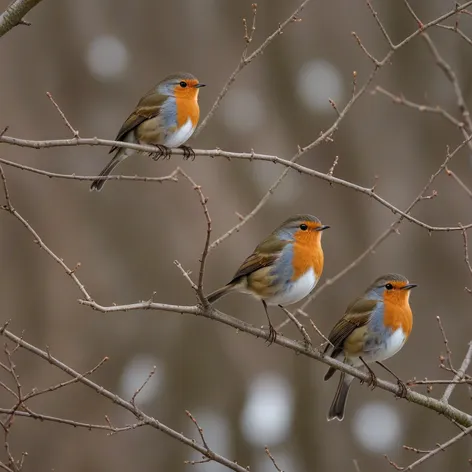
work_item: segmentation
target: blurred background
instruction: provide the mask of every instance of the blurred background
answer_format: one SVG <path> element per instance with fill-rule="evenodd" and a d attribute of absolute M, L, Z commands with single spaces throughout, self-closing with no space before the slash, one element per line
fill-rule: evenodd
<path fill-rule="evenodd" d="M 275 471 L 263 448 L 267 444 L 283 471 L 355 470 L 354 459 L 362 472 L 392 470 L 383 455 L 405 466 L 419 457 L 401 448 L 405 444 L 427 450 L 457 434 L 457 428 L 431 411 L 397 400 L 382 390 L 371 391 L 355 382 L 344 421 L 327 423 L 326 416 L 338 380 L 323 383 L 324 365 L 206 319 L 161 312 L 98 313 L 76 303 L 81 294 L 59 266 L 34 244 L 31 235 L 7 213 L 0 213 L 0 321 L 11 319 L 11 329 L 81 372 L 90 369 L 105 356 L 111 358 L 92 379 L 128 399 L 156 365 L 156 374 L 137 400 L 142 409 L 172 428 L 197 439 L 196 430 L 185 414 L 187 408 L 198 419 L 213 450 L 258 472 Z M 190 71 L 208 86 L 199 93 L 202 119 L 239 61 L 244 46 L 242 17 L 251 18 L 251 1 L 207 0 L 101 0 L 42 2 L 27 17 L 33 26 L 15 28 L 0 40 L 0 129 L 9 124 L 9 135 L 30 139 L 69 138 L 69 132 L 45 94 L 50 91 L 81 136 L 112 139 L 141 96 L 163 77 L 177 70 Z M 6 167 L 13 204 L 58 255 L 72 267 L 81 262 L 78 275 L 96 301 L 104 305 L 131 303 L 145 299 L 174 304 L 195 304 L 195 295 L 173 263 L 174 259 L 196 275 L 207 228 L 197 196 L 185 179 L 176 183 L 108 182 L 101 194 L 89 192 L 89 182 L 52 179 Z M 332 124 L 336 116 L 327 99 L 333 99 L 340 110 L 350 97 L 354 69 L 362 85 L 373 67 L 350 34 L 355 31 L 371 53 L 381 60 L 388 48 L 364 0 L 311 2 L 301 14 L 303 20 L 288 27 L 239 77 L 204 131 L 188 143 L 195 148 L 261 152 L 290 158 Z M 458 368 L 472 333 L 471 297 L 463 288 L 472 284 L 464 259 L 461 233 L 430 233 L 407 221 L 370 256 L 337 283 L 323 291 L 307 309 L 313 321 L 326 334 L 353 298 L 361 293 L 374 278 L 386 272 L 400 272 L 419 285 L 410 298 L 416 319 L 409 343 L 387 365 L 402 378 L 449 378 L 438 366 L 444 347 L 435 316 L 441 316 Z M 300 160 L 303 165 L 326 172 L 339 155 L 335 176 L 369 187 L 378 175 L 377 192 L 399 208 L 408 206 L 445 159 L 447 144 L 453 148 L 463 140 L 461 133 L 441 117 L 394 105 L 387 97 L 367 92 L 343 121 L 333 143 L 321 145 Z M 208 293 L 226 282 L 258 242 L 291 214 L 312 213 L 332 228 L 323 235 L 326 262 L 323 280 L 334 276 L 370 245 L 397 218 L 390 211 L 364 195 L 292 172 L 254 219 L 213 251 L 206 267 L 205 288 Z M 190 470 L 183 462 L 200 458 L 191 449 L 148 427 L 115 435 L 16 418 L 9 442 L 16 457 L 27 450 L 25 470 L 110 471 Z M 283 168 L 271 163 L 204 158 L 183 162 L 181 156 L 158 162 L 136 154 L 117 169 L 127 175 L 164 176 L 181 165 L 204 189 L 213 223 L 213 240 L 228 230 L 256 206 Z M 373 83 L 417 102 L 441 106 L 460 119 L 453 88 L 436 65 L 424 41 L 418 36 L 382 69 Z M 35 399 L 30 406 L 40 413 L 103 424 L 106 414 L 116 426 L 134 422 L 133 417 L 80 384 Z M 109 160 L 107 147 L 56 148 L 39 151 L 0 145 L 0 157 L 55 172 L 96 175 Z M 433 186 L 439 197 L 418 203 L 413 216 L 434 225 L 451 226 L 472 221 L 472 199 L 449 177 L 441 175 Z M 471 105 L 472 47 L 452 31 L 433 28 L 429 33 L 457 75 L 467 103 Z M 253 46 L 258 46 L 299 5 L 299 0 L 260 0 Z M 14 357 L 25 389 L 46 387 L 66 379 L 64 375 L 28 353 L 19 352 Z M 394 43 L 403 39 L 417 27 L 401 1 L 373 2 Z M 259 326 L 266 322 L 261 304 L 245 295 L 232 295 L 219 302 L 220 310 Z M 426 463 L 428 471 L 465 470 L 472 451 L 470 441 L 464 440 Z M 424 23 L 454 8 L 453 0 L 410 1 Z M 464 148 L 449 165 L 472 188 L 470 152 Z M 459 385 L 450 402 L 470 412 L 470 393 Z M 218 463 L 195 465 L 196 472 L 224 470 Z M 472 34 L 472 20 L 464 14 L 459 25 L 466 34 Z M 14 402 L 1 390 L 0 406 L 9 408 Z M 288 325 L 283 334 L 299 339 L 299 332 Z M 273 308 L 272 319 L 279 324 L 285 316 Z M 444 388 L 435 386 L 433 396 L 440 396 Z M 322 341 L 308 328 L 315 343 Z M 0 0 L 2 12 L 9 1 Z"/>

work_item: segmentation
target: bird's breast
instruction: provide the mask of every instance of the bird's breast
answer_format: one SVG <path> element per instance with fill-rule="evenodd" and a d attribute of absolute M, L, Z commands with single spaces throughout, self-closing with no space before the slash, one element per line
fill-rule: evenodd
<path fill-rule="evenodd" d="M 198 102 L 196 97 L 194 98 L 176 98 L 175 102 L 176 110 L 177 126 L 182 127 L 190 120 L 194 129 L 197 126 L 199 118 L 200 112 Z"/>
<path fill-rule="evenodd" d="M 315 241 L 299 242 L 295 242 L 293 245 L 293 257 L 292 264 L 293 268 L 292 281 L 295 281 L 312 269 L 317 280 L 319 279 L 322 273 L 324 264 L 324 255 L 319 240 Z"/>

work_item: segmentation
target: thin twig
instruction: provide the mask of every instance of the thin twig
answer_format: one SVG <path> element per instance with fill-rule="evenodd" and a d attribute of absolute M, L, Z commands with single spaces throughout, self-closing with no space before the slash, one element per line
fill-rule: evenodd
<path fill-rule="evenodd" d="M 86 181 L 93 181 L 101 176 L 88 176 L 72 174 L 64 174 L 51 172 L 21 164 L 1 158 L 0 159 L 0 163 L 26 171 L 51 178 L 55 178 L 71 180 Z M 178 171 L 174 170 L 171 174 L 161 177 L 144 177 L 138 176 L 116 175 L 111 175 L 106 178 L 108 180 L 132 181 L 161 183 L 167 181 L 178 182 Z"/>
<path fill-rule="evenodd" d="M 79 138 L 79 131 L 73 128 L 73 127 L 57 103 L 52 96 L 52 94 L 48 92 L 46 92 L 47 97 L 48 97 L 60 115 L 66 126 L 71 132 L 75 138 Z"/>
<path fill-rule="evenodd" d="M 145 380 L 142 384 L 134 393 L 130 401 L 131 404 L 136 407 L 135 401 L 137 396 L 140 394 L 143 389 L 148 383 L 156 372 L 156 366 L 153 366 L 152 370 L 150 372 Z"/>
<path fill-rule="evenodd" d="M 454 377 L 452 381 L 447 387 L 441 399 L 442 402 L 448 403 L 450 397 L 454 389 L 457 384 L 457 382 L 462 380 L 472 360 L 472 341 L 470 341 L 468 345 L 468 349 L 463 361 L 460 367 Z"/>
<path fill-rule="evenodd" d="M 270 459 L 275 468 L 278 472 L 284 472 L 278 465 L 274 458 L 270 452 L 269 448 L 266 445 L 265 448 L 265 452 Z"/>
<path fill-rule="evenodd" d="M 189 283 L 193 290 L 195 290 L 197 293 L 198 287 L 193 281 L 190 277 L 191 271 L 186 271 L 178 260 L 174 260 L 174 263 L 180 271 L 184 277 Z"/>
<path fill-rule="evenodd" d="M 36 244 L 41 248 L 57 263 L 58 263 L 71 278 L 78 287 L 85 298 L 89 301 L 93 300 L 81 282 L 80 282 L 75 273 L 76 269 L 70 269 L 67 264 L 52 251 L 43 241 L 37 233 L 32 227 L 13 207 L 10 202 L 9 206 L 0 207 L 0 209 L 3 209 L 7 211 L 17 219 L 32 235 Z M 4 191 L 7 201 L 10 201 L 5 178 L 2 170 L 2 178 L 4 181 Z"/>
<path fill-rule="evenodd" d="M 203 284 L 206 260 L 209 253 L 209 248 L 212 228 L 212 224 L 207 204 L 209 199 L 204 196 L 200 186 L 196 184 L 194 180 L 186 173 L 181 169 L 179 169 L 179 173 L 189 181 L 198 195 L 203 210 L 207 225 L 206 237 L 200 261 L 200 265 L 197 289 L 196 289 L 199 300 L 205 307 L 208 306 L 208 301 L 205 296 L 203 289 Z"/>
<path fill-rule="evenodd" d="M 203 444 L 207 451 L 210 451 L 210 449 L 208 445 L 204 436 L 203 430 L 204 429 L 200 427 L 197 421 L 194 417 L 190 412 L 191 411 L 186 410 L 185 412 L 190 419 L 195 425 L 198 431 L 201 438 Z"/>
<path fill-rule="evenodd" d="M 278 27 L 254 52 L 247 56 L 247 48 L 249 43 L 245 40 L 246 44 L 239 63 L 236 68 L 230 76 L 211 108 L 193 135 L 197 136 L 205 127 L 219 106 L 222 100 L 225 96 L 241 71 L 265 50 L 276 37 L 282 34 L 284 30 L 288 25 L 297 21 L 299 13 L 303 10 L 310 0 L 304 0 L 297 8 L 284 22 L 280 23 Z M 255 12 L 253 27 L 255 28 Z M 252 39 L 252 32 L 251 34 L 251 41 Z"/>
<path fill-rule="evenodd" d="M 302 335 L 304 339 L 305 344 L 307 347 L 312 346 L 312 342 L 305 328 L 296 318 L 291 312 L 284 307 L 280 306 L 280 307 L 288 317 L 295 325 Z"/>
<path fill-rule="evenodd" d="M 452 362 L 452 352 L 449 347 L 448 340 L 443 326 L 441 320 L 440 316 L 436 317 L 438 324 L 439 328 L 441 332 L 446 351 L 446 359 L 448 363 L 448 367 L 450 370 L 455 372 Z M 442 366 L 443 359 L 441 356 L 441 364 Z"/>
<path fill-rule="evenodd" d="M 2 327 L 0 334 L 18 344 L 24 349 L 43 359 L 74 378 L 78 378 L 78 382 L 90 388 L 100 395 L 104 397 L 133 414 L 141 424 L 150 426 L 158 430 L 192 448 L 206 457 L 227 467 L 237 472 L 247 472 L 247 469 L 207 448 L 198 444 L 193 440 L 170 428 L 156 419 L 146 414 L 130 402 L 127 401 L 110 391 L 74 370 L 48 353 L 34 346 L 17 336 Z"/>
<path fill-rule="evenodd" d="M 439 445 L 438 447 L 430 451 L 422 457 L 408 466 L 399 468 L 396 470 L 401 470 L 405 472 L 410 471 L 417 466 L 421 464 L 435 455 L 440 452 L 443 451 L 450 446 L 457 442 L 464 437 L 472 432 L 472 426 L 460 432 L 458 435 L 457 435 L 444 443 Z"/>
<path fill-rule="evenodd" d="M 0 414 L 14 415 L 21 417 L 35 419 L 41 421 L 53 422 L 86 429 L 91 430 L 95 429 L 108 431 L 116 433 L 132 430 L 144 425 L 144 423 L 137 423 L 121 427 L 113 427 L 109 425 L 105 425 L 86 423 L 73 420 L 36 413 L 30 410 L 26 411 L 21 411 L 5 408 L 0 408 Z"/>
<path fill-rule="evenodd" d="M 468 188 L 465 184 L 457 175 L 457 174 L 448 168 L 446 166 L 446 174 L 454 179 L 458 184 L 467 194 L 471 199 L 472 197 L 472 190 Z"/>

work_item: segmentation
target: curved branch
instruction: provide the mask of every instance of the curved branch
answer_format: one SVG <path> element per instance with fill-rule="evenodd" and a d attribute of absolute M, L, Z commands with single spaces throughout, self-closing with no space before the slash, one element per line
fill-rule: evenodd
<path fill-rule="evenodd" d="M 338 178 L 329 173 L 324 173 L 299 164 L 295 162 L 300 156 L 326 139 L 333 132 L 337 129 L 337 123 L 345 115 L 341 114 L 331 128 L 318 139 L 303 149 L 292 159 L 288 160 L 272 155 L 244 152 L 240 153 L 224 151 L 220 149 L 208 150 L 194 150 L 196 156 L 207 157 L 224 157 L 233 159 L 269 161 L 296 170 L 300 173 L 320 179 L 332 184 L 340 185 L 371 197 L 390 210 L 396 215 L 400 215 L 407 220 L 431 232 L 438 231 L 462 231 L 472 227 L 472 223 L 461 226 L 442 227 L 430 225 L 404 212 L 376 193 L 374 188 L 363 187 L 352 182 Z M 20 139 L 4 135 L 0 137 L 0 142 L 18 146 L 38 149 L 56 147 L 83 146 L 113 146 L 133 149 L 137 151 L 148 152 L 158 152 L 154 146 L 136 144 L 93 138 L 79 138 L 37 141 Z M 89 176 L 78 176 L 48 173 L 39 169 L 35 169 L 2 159 L 3 163 L 51 177 L 56 177 L 83 180 L 88 180 L 94 178 Z M 154 180 L 147 177 L 115 176 L 115 180 Z M 447 156 L 452 157 L 466 145 L 472 139 L 471 135 Z M 174 149 L 171 154 L 184 156 L 184 151 L 180 149 Z M 214 248 L 217 244 L 216 240 L 209 248 Z M 441 171 L 444 169 L 445 165 L 441 167 Z M 349 108 L 345 107 L 346 113 Z"/>
<path fill-rule="evenodd" d="M 102 306 L 94 301 L 84 300 L 78 300 L 81 304 L 89 306 L 98 311 L 105 313 L 141 310 L 149 310 L 170 311 L 183 314 L 191 314 L 204 317 L 219 322 L 256 337 L 267 338 L 269 332 L 251 325 L 211 307 L 207 309 L 200 306 L 188 306 L 166 305 L 149 301 L 140 303 L 125 305 Z M 274 342 L 279 345 L 335 368 L 368 383 L 370 378 L 369 374 L 354 368 L 328 356 L 324 356 L 318 349 L 308 346 L 303 342 L 296 341 L 279 334 Z M 465 427 L 472 427 L 472 416 L 444 402 L 408 389 L 406 400 L 442 414 L 447 418 Z M 378 387 L 397 396 L 401 396 L 402 390 L 398 385 L 378 379 Z"/>
<path fill-rule="evenodd" d="M 121 407 L 127 410 L 134 415 L 140 424 L 144 425 L 148 425 L 163 432 L 169 436 L 179 441 L 197 451 L 207 458 L 223 465 L 237 472 L 247 472 L 247 469 L 230 460 L 199 444 L 195 441 L 174 430 L 152 417 L 146 414 L 130 402 L 129 402 L 98 384 L 92 381 L 46 352 L 30 344 L 20 337 L 15 335 L 3 327 L 0 331 L 0 334 L 14 342 L 23 348 L 50 363 L 75 379 L 111 401 Z"/>

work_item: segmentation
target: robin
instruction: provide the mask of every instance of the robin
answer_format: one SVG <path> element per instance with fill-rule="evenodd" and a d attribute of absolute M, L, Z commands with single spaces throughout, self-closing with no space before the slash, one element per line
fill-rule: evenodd
<path fill-rule="evenodd" d="M 182 145 L 194 134 L 199 118 L 198 92 L 200 88 L 206 85 L 199 83 L 197 78 L 188 73 L 183 72 L 171 75 L 162 80 L 141 99 L 135 109 L 123 124 L 115 140 L 120 141 L 139 144 L 147 144 L 157 146 L 161 152 L 153 156 L 156 160 L 163 155 L 170 156 L 170 148 L 180 147 L 184 150 L 184 157 L 188 158 L 194 153 L 190 147 Z M 118 164 L 135 152 L 133 149 L 112 147 L 110 153 L 115 152 L 114 157 L 100 173 L 101 178 L 94 180 L 90 189 L 100 191 L 106 181 L 106 178 Z"/>
<path fill-rule="evenodd" d="M 396 354 L 403 346 L 411 333 L 413 320 L 409 300 L 410 291 L 417 284 L 411 284 L 406 277 L 393 273 L 382 276 L 375 280 L 362 296 L 353 301 L 347 308 L 345 314 L 328 335 L 329 343 L 323 353 L 330 351 L 330 356 L 354 367 L 366 367 L 371 377 L 370 383 L 374 388 L 377 384 L 376 375 L 367 364 L 375 362 L 384 368 L 395 377 L 405 396 L 407 386 L 391 371 L 381 362 Z M 328 421 L 335 419 L 343 421 L 346 402 L 349 390 L 354 377 L 341 372 L 340 380 L 328 414 Z M 336 369 L 331 367 L 324 377 L 325 381 L 331 378 Z"/>
<path fill-rule="evenodd" d="M 322 225 L 319 219 L 311 215 L 295 215 L 284 222 L 256 247 L 253 253 L 245 260 L 229 283 L 208 296 L 208 301 L 212 303 L 231 292 L 241 292 L 251 294 L 262 301 L 269 325 L 269 331 L 268 340 L 270 345 L 276 339 L 277 333 L 272 324 L 268 312 L 267 305 L 276 305 L 283 307 L 296 303 L 307 296 L 313 290 L 322 274 L 324 262 L 324 256 L 321 243 L 322 232 L 330 226 Z"/>

